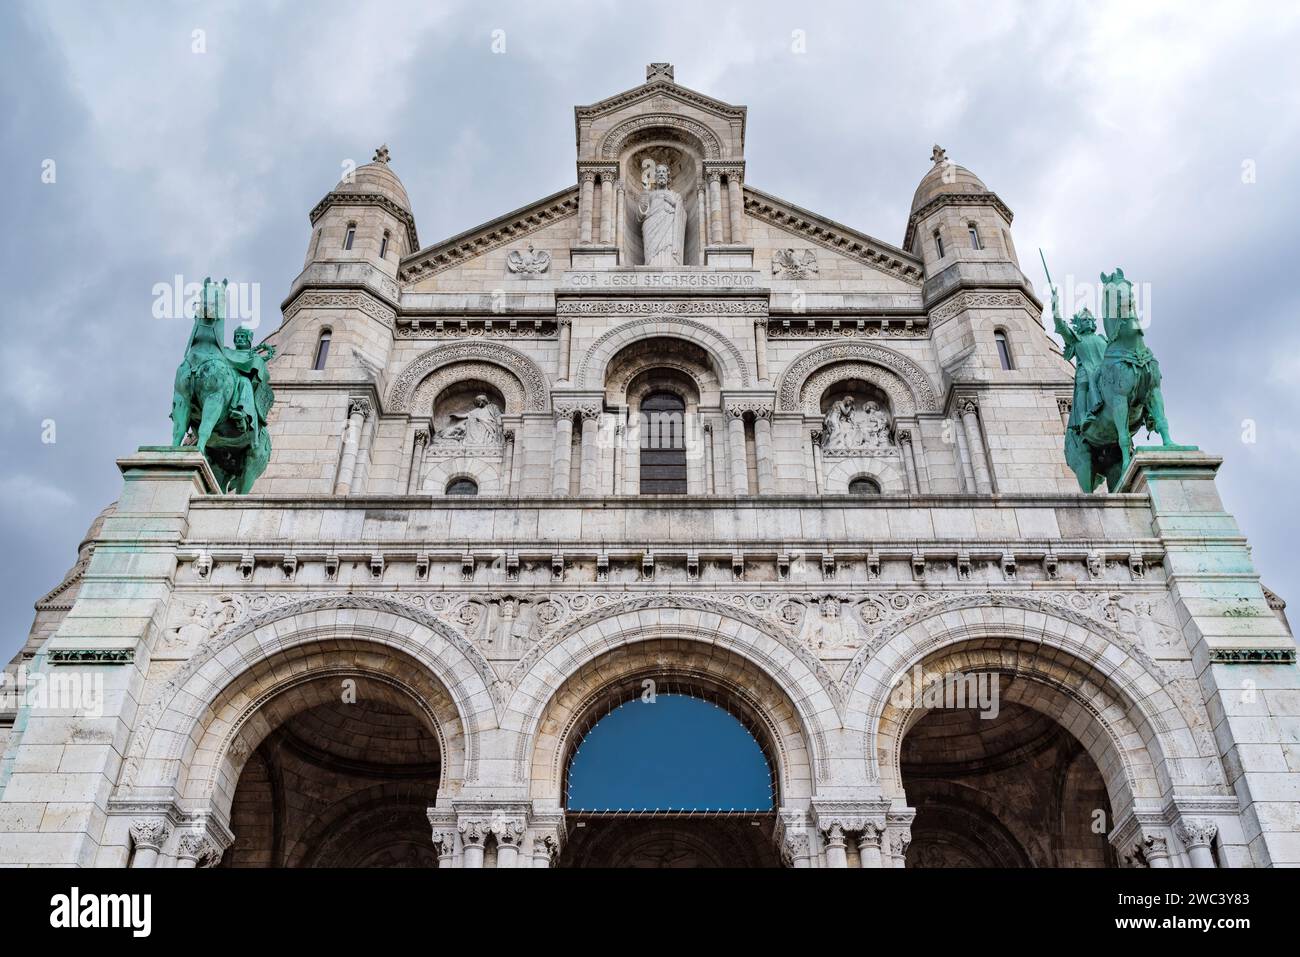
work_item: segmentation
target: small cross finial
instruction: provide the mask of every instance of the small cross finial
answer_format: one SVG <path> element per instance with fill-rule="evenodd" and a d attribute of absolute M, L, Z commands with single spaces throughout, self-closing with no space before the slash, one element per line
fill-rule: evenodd
<path fill-rule="evenodd" d="M 946 150 L 935 144 L 932 151 L 931 159 L 936 166 L 941 165 L 947 162 L 946 154 Z"/>
<path fill-rule="evenodd" d="M 372 161 L 387 164 L 390 159 L 390 153 L 388 148 L 385 143 L 375 150 Z"/>
<path fill-rule="evenodd" d="M 674 69 L 672 63 L 660 62 L 648 64 L 646 70 L 646 78 L 647 82 L 658 79 L 666 80 L 670 82 L 674 81 Z"/>

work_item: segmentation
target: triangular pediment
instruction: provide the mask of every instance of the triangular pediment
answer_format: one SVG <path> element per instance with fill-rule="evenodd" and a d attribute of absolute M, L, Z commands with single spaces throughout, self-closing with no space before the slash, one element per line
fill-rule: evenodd
<path fill-rule="evenodd" d="M 914 286 L 920 286 L 924 277 L 922 260 L 900 248 L 745 184 L 745 216 L 767 223 L 783 232 L 869 266 Z"/>

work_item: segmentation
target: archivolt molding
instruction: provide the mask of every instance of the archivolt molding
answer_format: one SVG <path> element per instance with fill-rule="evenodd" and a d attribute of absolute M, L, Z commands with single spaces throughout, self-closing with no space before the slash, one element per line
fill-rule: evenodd
<path fill-rule="evenodd" d="M 583 389 L 601 389 L 605 384 L 597 379 L 603 376 L 610 360 L 623 347 L 637 341 L 657 337 L 684 339 L 701 347 L 715 357 L 719 364 L 724 387 L 746 387 L 752 384 L 744 356 L 733 342 L 719 334 L 714 328 L 699 322 L 670 315 L 650 315 L 624 323 L 607 332 L 596 340 L 581 361 L 576 380 Z"/>
<path fill-rule="evenodd" d="M 613 127 L 603 135 L 600 157 L 606 160 L 617 160 L 627 140 L 640 131 L 657 128 L 667 128 L 690 136 L 698 142 L 705 160 L 723 159 L 723 146 L 717 135 L 706 125 L 696 120 L 678 115 L 663 113 L 653 113 L 632 117 Z"/>
<path fill-rule="evenodd" d="M 452 363 L 473 362 L 487 363 L 500 367 L 513 375 L 523 392 L 523 407 L 525 411 L 546 411 L 549 398 L 549 386 L 544 374 L 536 364 L 521 352 L 498 343 L 480 342 L 466 342 L 445 345 L 426 351 L 409 363 L 394 383 L 385 406 L 385 411 L 395 413 L 410 413 L 413 409 L 413 399 L 424 379 L 437 370 Z"/>
<path fill-rule="evenodd" d="M 1022 595 L 986 593 L 958 596 L 930 603 L 914 612 L 893 620 L 855 654 L 841 678 L 850 722 L 864 721 L 867 735 L 872 739 L 888 706 L 890 682 L 902 671 L 947 647 L 967 642 L 1001 640 L 1013 645 L 1024 642 L 1065 652 L 1091 671 L 1080 676 L 1086 682 L 1109 681 L 1125 695 L 1124 707 L 1134 707 L 1155 734 L 1159 760 L 1152 761 L 1166 778 L 1165 785 L 1224 786 L 1222 771 L 1204 770 L 1217 767 L 1214 744 L 1205 734 L 1208 719 L 1170 676 L 1133 641 L 1078 611 Z M 1014 613 L 1000 623 L 984 614 L 968 614 L 1001 607 Z M 868 758 L 875 761 L 874 748 Z"/>
<path fill-rule="evenodd" d="M 818 716 L 824 709 L 814 699 L 820 694 L 842 722 L 846 697 L 823 662 L 804 644 L 763 618 L 737 606 L 684 595 L 653 595 L 622 601 L 570 619 L 542 638 L 512 669 L 503 682 L 510 695 L 505 715 L 521 714 L 520 768 L 527 767 L 527 749 L 546 703 L 578 667 L 597 655 L 631 641 L 670 637 L 692 639 L 718 645 L 750 661 L 777 682 L 792 703 L 813 742 L 819 776 L 826 773 L 824 731 Z M 555 663 L 564 673 L 549 681 L 542 665 L 550 652 L 584 631 L 592 637 L 579 662 L 572 657 Z M 711 626 L 700 614 L 717 616 L 717 624 Z M 622 618 L 627 618 L 625 628 L 617 627 Z"/>
<path fill-rule="evenodd" d="M 850 361 L 833 363 L 814 372 L 808 376 L 800 390 L 798 400 L 804 414 L 821 417 L 820 399 L 827 389 L 845 380 L 860 379 L 871 383 L 885 392 L 889 399 L 891 412 L 896 417 L 916 414 L 916 398 L 910 386 L 894 371 L 869 362 Z"/>
<path fill-rule="evenodd" d="M 815 348 L 804 353 L 793 361 L 781 375 L 777 389 L 778 411 L 800 411 L 806 382 L 813 373 L 825 366 L 846 362 L 864 363 L 883 368 L 905 383 L 910 394 L 912 410 L 923 412 L 931 412 L 940 410 L 936 392 L 928 376 L 920 366 L 904 355 L 879 345 L 855 342 L 843 342 Z"/>
<path fill-rule="evenodd" d="M 446 388 L 467 380 L 485 381 L 499 390 L 505 402 L 504 414 L 510 415 L 519 414 L 525 410 L 527 399 L 523 385 L 514 373 L 493 362 L 482 361 L 478 362 L 458 362 L 443 366 L 425 377 L 415 388 L 409 403 L 409 410 L 422 414 L 430 411 L 437 398 Z"/>
<path fill-rule="evenodd" d="M 201 674 L 203 667 L 246 635 L 262 635 L 262 645 L 256 657 L 261 660 L 294 646 L 346 635 L 391 644 L 424 664 L 432 675 L 447 688 L 457 708 L 467 739 L 467 777 L 476 755 L 479 715 L 485 704 L 496 710 L 502 702 L 502 689 L 488 661 L 469 639 L 427 612 L 407 604 L 375 596 L 339 594 L 282 604 L 234 624 L 205 644 L 171 676 L 143 711 L 127 751 L 119 787 L 126 791 L 136 786 L 143 761 L 148 757 L 163 716 L 172 711 L 194 720 L 193 709 L 205 707 L 204 698 L 221 693 Z M 427 631 L 408 635 L 384 629 L 360 616 L 344 630 L 334 620 L 319 622 L 316 612 L 344 610 L 390 614 L 396 619 L 412 621 Z M 177 739 L 165 753 L 151 756 L 175 760 L 180 743 Z M 291 626 L 271 627 L 290 620 Z M 474 677 L 466 676 L 466 664 Z M 458 653 L 449 656 L 447 647 Z"/>

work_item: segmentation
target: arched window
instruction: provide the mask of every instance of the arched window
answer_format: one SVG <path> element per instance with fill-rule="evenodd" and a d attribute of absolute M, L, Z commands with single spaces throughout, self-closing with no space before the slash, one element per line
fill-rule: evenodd
<path fill-rule="evenodd" d="M 937 228 L 933 234 L 934 241 L 937 257 L 941 259 L 944 257 L 945 253 L 943 240 L 940 232 Z"/>
<path fill-rule="evenodd" d="M 1002 370 L 1010 370 L 1014 368 L 1009 342 L 1006 334 L 1002 329 L 995 330 L 994 337 L 1000 361 Z"/>
<path fill-rule="evenodd" d="M 767 755 L 748 726 L 728 711 L 691 694 L 666 692 L 661 686 L 652 698 L 639 694 L 598 719 L 583 736 L 567 768 L 566 807 L 579 811 L 728 810 L 767 810 L 773 806 L 776 783 Z"/>
<path fill-rule="evenodd" d="M 685 494 L 687 490 L 687 468 L 685 434 L 685 404 L 681 397 L 672 392 L 654 392 L 645 396 L 640 403 L 640 494 Z"/>
<path fill-rule="evenodd" d="M 968 225 L 968 232 L 973 250 L 980 250 L 983 248 L 978 229 L 977 224 L 971 221 Z"/>
<path fill-rule="evenodd" d="M 474 496 L 478 494 L 478 485 L 474 480 L 464 477 L 459 477 L 450 481 L 446 487 L 445 494 L 452 495 Z"/>
<path fill-rule="evenodd" d="M 851 480 L 848 486 L 848 490 L 849 494 L 859 496 L 869 496 L 881 494 L 881 488 L 878 482 L 872 478 L 865 476 L 860 476 Z"/>
<path fill-rule="evenodd" d="M 325 368 L 330 346 L 332 335 L 331 329 L 327 327 L 321 330 L 312 369 L 319 372 Z"/>
<path fill-rule="evenodd" d="M 343 248 L 350 251 L 353 247 L 356 231 L 356 223 L 349 223 L 346 230 Z"/>
<path fill-rule="evenodd" d="M 390 232 L 386 229 L 382 235 L 379 253 L 379 258 L 385 259 L 390 237 Z"/>

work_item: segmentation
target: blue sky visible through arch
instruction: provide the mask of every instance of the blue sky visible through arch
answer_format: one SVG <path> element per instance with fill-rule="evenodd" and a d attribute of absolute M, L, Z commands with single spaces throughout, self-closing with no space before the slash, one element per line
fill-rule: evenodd
<path fill-rule="evenodd" d="M 683 695 L 658 694 L 653 704 L 634 699 L 600 720 L 583 739 L 570 765 L 567 807 L 573 810 L 755 810 L 772 808 L 770 769 L 758 743 L 735 717 L 709 702 Z"/>

